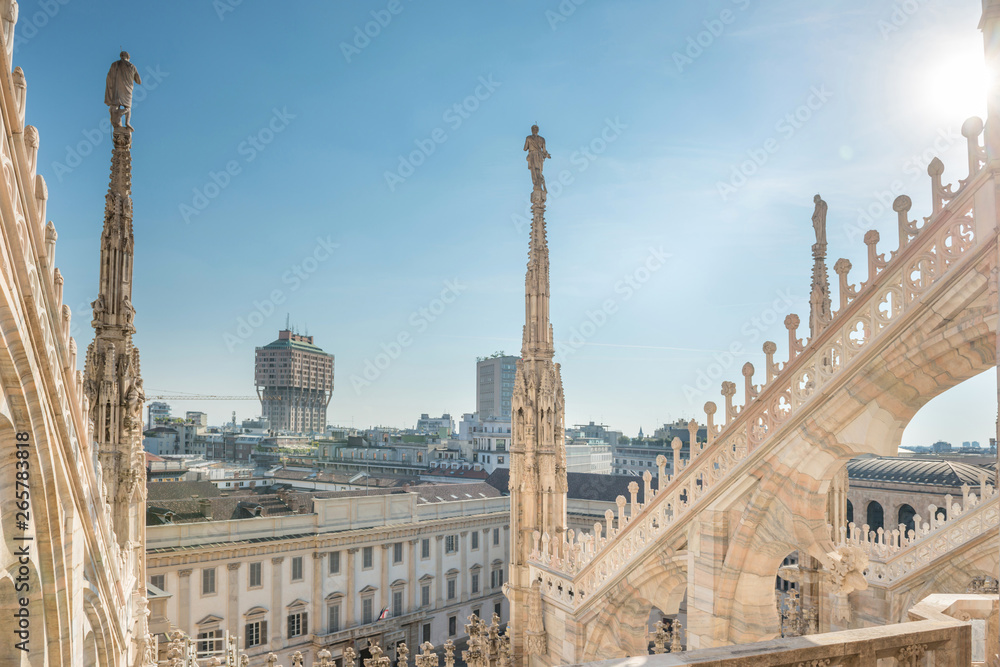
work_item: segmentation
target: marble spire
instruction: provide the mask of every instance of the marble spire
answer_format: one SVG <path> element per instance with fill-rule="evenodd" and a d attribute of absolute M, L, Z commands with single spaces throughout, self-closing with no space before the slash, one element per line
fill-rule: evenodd
<path fill-rule="evenodd" d="M 512 401 L 511 492 L 511 580 L 507 588 L 512 610 L 513 652 L 520 664 L 523 655 L 544 655 L 547 651 L 545 636 L 537 608 L 541 603 L 537 590 L 533 591 L 527 564 L 531 554 L 534 533 L 547 534 L 553 551 L 561 553 L 566 533 L 566 499 L 567 483 L 564 435 L 564 397 L 559 365 L 554 363 L 553 331 L 549 318 L 549 258 L 544 217 L 547 192 L 543 172 L 544 160 L 550 157 L 537 127 L 533 126 L 524 146 L 532 179 L 532 218 L 525 286 L 525 314 L 521 358 L 517 363 Z"/>

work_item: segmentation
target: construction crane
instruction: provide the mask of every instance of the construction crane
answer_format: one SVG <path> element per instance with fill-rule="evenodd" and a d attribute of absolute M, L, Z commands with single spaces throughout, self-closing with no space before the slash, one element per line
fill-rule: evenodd
<path fill-rule="evenodd" d="M 146 402 L 157 400 L 238 400 L 236 401 L 249 400 L 258 401 L 261 399 L 257 396 L 234 396 L 212 395 L 155 395 L 146 397 Z"/>

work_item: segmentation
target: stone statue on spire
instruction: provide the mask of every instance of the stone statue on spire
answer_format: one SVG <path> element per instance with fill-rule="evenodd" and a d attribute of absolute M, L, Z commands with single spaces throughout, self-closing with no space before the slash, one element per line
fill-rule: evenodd
<path fill-rule="evenodd" d="M 109 70 L 106 81 L 105 103 L 110 109 L 112 125 L 116 127 L 124 127 L 132 131 L 130 120 L 133 84 L 142 84 L 137 67 L 130 62 L 128 52 L 121 51 L 119 60 L 113 63 Z M 124 125 L 121 124 L 124 117 Z"/>
<path fill-rule="evenodd" d="M 545 139 L 538 134 L 539 129 L 537 125 L 531 126 L 531 135 L 527 136 L 523 150 L 529 152 L 526 158 L 531 174 L 534 190 L 542 192 L 546 192 L 544 177 L 542 172 L 544 159 L 552 157 L 547 151 L 545 144 Z"/>
<path fill-rule="evenodd" d="M 815 208 L 812 220 L 816 237 L 816 244 L 825 246 L 827 244 L 826 229 L 826 222 L 828 205 L 818 193 L 814 197 Z"/>

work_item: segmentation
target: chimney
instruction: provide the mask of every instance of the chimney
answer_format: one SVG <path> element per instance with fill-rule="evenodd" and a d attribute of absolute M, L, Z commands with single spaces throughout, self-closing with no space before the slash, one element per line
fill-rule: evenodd
<path fill-rule="evenodd" d="M 199 500 L 199 510 L 202 515 L 208 520 L 212 520 L 212 513 L 211 502 L 208 498 Z"/>

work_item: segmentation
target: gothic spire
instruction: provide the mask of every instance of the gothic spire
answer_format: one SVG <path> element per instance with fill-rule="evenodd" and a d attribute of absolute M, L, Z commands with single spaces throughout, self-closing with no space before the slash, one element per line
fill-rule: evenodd
<path fill-rule="evenodd" d="M 544 159 L 551 157 L 546 150 L 544 137 L 539 136 L 537 125 L 532 127 L 532 134 L 526 138 L 524 150 L 528 152 L 527 159 L 533 182 L 531 198 L 532 219 L 529 244 L 529 257 L 525 281 L 525 324 L 523 332 L 522 360 L 551 360 L 554 356 L 553 336 L 549 316 L 549 257 L 544 216 L 547 191 L 542 171 Z"/>

